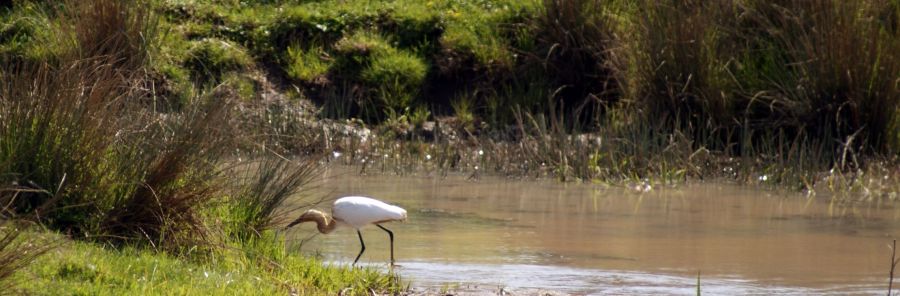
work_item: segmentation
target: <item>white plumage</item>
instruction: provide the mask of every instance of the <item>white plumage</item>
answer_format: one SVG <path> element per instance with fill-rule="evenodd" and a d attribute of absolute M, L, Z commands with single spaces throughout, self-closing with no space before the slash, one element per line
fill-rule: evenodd
<path fill-rule="evenodd" d="M 354 228 L 358 229 L 371 224 L 376 224 L 394 221 L 404 221 L 407 217 L 407 211 L 397 206 L 391 205 L 372 198 L 360 196 L 343 197 L 335 201 L 332 209 L 334 218 L 340 222 L 342 222 Z"/>
<path fill-rule="evenodd" d="M 355 228 L 358 234 L 361 246 L 361 250 L 353 264 L 357 262 L 365 250 L 365 245 L 360 230 L 362 227 L 373 224 L 385 231 L 389 234 L 391 249 L 391 265 L 394 265 L 393 244 L 393 233 L 389 230 L 379 224 L 395 221 L 405 221 L 407 218 L 407 211 L 402 208 L 382 202 L 372 198 L 360 196 L 348 196 L 336 200 L 333 205 L 331 218 L 320 211 L 312 209 L 308 210 L 297 219 L 289 224 L 286 228 L 289 228 L 297 224 L 305 222 L 315 222 L 319 231 L 324 234 L 330 233 L 340 224 L 346 225 Z"/>

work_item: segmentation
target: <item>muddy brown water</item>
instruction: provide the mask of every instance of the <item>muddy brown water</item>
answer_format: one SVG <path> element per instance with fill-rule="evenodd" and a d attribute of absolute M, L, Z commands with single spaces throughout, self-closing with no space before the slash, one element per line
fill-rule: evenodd
<path fill-rule="evenodd" d="M 576 294 L 695 294 L 698 271 L 703 294 L 883 294 L 886 290 L 891 254 L 887 244 L 900 235 L 900 208 L 896 204 L 871 202 L 842 204 L 823 198 L 723 184 L 692 184 L 640 193 L 627 189 L 591 184 L 559 183 L 551 180 L 523 181 L 487 177 L 472 182 L 463 176 L 436 177 L 418 176 L 361 176 L 345 168 L 331 168 L 317 191 L 328 196 L 369 195 L 408 209 L 408 222 L 385 224 L 395 232 L 398 272 L 415 287 L 437 289 L 453 288 L 462 285 L 511 290 L 541 288 Z M 293 242 L 307 237 L 299 251 L 319 255 L 334 264 L 350 264 L 360 248 L 355 231 L 345 228 L 328 235 L 314 235 L 314 225 L 305 224 L 288 232 Z M 360 262 L 385 269 L 389 258 L 388 237 L 381 229 L 370 227 L 363 230 L 367 249 Z"/>

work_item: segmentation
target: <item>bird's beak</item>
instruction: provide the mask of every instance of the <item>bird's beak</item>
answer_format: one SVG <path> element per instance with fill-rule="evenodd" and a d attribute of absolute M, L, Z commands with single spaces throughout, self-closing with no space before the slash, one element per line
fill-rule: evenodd
<path fill-rule="evenodd" d="M 292 222 L 282 229 L 285 230 L 286 230 L 300 223 L 299 221 L 294 221 Z"/>

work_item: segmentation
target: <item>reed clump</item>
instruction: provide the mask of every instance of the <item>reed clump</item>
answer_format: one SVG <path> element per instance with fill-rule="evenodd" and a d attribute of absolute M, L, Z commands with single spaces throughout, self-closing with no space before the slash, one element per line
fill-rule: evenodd
<path fill-rule="evenodd" d="M 0 89 L 3 108 L 2 139 L 3 184 L 14 184 L 2 198 L 16 214 L 33 217 L 51 227 L 80 236 L 115 241 L 144 241 L 161 248 L 177 248 L 191 244 L 184 242 L 205 236 L 198 213 L 204 203 L 215 196 L 214 177 L 209 168 L 221 155 L 227 139 L 212 122 L 220 122 L 225 108 L 223 104 L 199 105 L 183 114 L 162 117 L 145 108 L 145 101 L 154 94 L 143 88 L 154 35 L 152 21 L 145 6 L 131 6 L 121 1 L 102 0 L 71 3 L 59 13 L 59 40 L 70 49 L 59 55 L 53 64 L 33 65 L 9 65 L 2 73 L 4 83 Z"/>
<path fill-rule="evenodd" d="M 241 261 L 247 265 L 269 266 L 257 270 L 256 280 L 279 278 L 271 290 L 309 289 L 325 293 L 338 287 L 314 287 L 302 277 L 289 276 L 289 268 L 310 268 L 321 263 L 313 260 L 300 260 L 289 254 L 274 231 L 289 209 L 312 205 L 316 201 L 308 198 L 287 205 L 317 177 L 315 157 L 287 159 L 265 145 L 283 142 L 271 135 L 259 136 L 259 132 L 281 129 L 268 121 L 249 123 L 235 113 L 247 108 L 264 109 L 266 105 L 246 102 L 228 85 L 197 84 L 198 92 L 175 108 L 158 105 L 170 103 L 152 88 L 161 77 L 153 64 L 161 49 L 158 19 L 149 6 L 118 0 L 91 0 L 44 6 L 55 42 L 46 46 L 62 49 L 43 60 L 5 59 L 0 72 L 0 201 L 4 206 L 0 220 L 0 276 L 4 280 L 22 269 L 44 270 L 27 265 L 48 249 L 18 246 L 41 234 L 22 235 L 8 227 L 14 219 L 32 222 L 40 226 L 28 229 L 37 232 L 42 228 L 66 235 L 60 240 L 78 240 L 79 250 L 103 246 L 114 248 L 113 253 L 137 247 L 145 257 L 147 252 L 178 256 L 179 260 L 198 260 L 203 267 L 226 269 L 219 261 Z M 344 274 L 328 284 L 346 285 L 358 277 L 369 281 L 354 285 L 387 290 L 395 277 L 374 273 L 347 273 L 331 268 L 318 270 L 328 275 Z M 62 264 L 58 273 L 41 273 L 49 279 L 72 273 L 71 267 L 57 258 L 47 264 L 47 269 Z M 235 67 L 249 63 L 245 55 L 239 64 L 219 65 L 214 74 L 236 71 Z M 78 269 L 93 279 L 101 272 Z M 285 260 L 285 265 L 272 264 L 273 260 Z M 116 268 L 131 268 L 106 262 Z"/>
<path fill-rule="evenodd" d="M 578 127 L 582 129 L 595 129 L 598 120 L 605 111 L 605 107 L 614 105 L 621 97 L 618 78 L 614 75 L 613 50 L 616 45 L 614 34 L 615 25 L 613 19 L 608 16 L 611 7 L 603 1 L 595 0 L 562 1 L 556 0 L 544 0 L 539 8 L 537 16 L 528 21 L 530 34 L 534 36 L 534 47 L 524 53 L 527 59 L 525 65 L 541 65 L 539 79 L 547 80 L 547 85 L 553 92 L 549 94 L 551 103 L 530 111 L 553 115 L 558 111 L 541 112 L 555 107 L 562 108 L 562 116 L 567 117 L 567 124 L 579 123 Z"/>

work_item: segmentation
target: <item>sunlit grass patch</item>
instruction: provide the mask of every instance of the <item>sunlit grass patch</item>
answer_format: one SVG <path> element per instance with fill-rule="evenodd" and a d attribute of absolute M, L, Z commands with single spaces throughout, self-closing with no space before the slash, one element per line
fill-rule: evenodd
<path fill-rule="evenodd" d="M 322 47 L 314 47 L 307 49 L 297 46 L 292 46 L 287 49 L 288 60 L 287 73 L 291 78 L 306 82 L 312 82 L 319 78 L 324 78 L 330 69 L 331 64 L 330 60 L 326 60 L 325 53 Z"/>
<path fill-rule="evenodd" d="M 495 65 L 503 67 L 508 67 L 512 65 L 513 54 L 501 39 L 499 40 L 498 34 L 491 24 L 485 24 L 476 23 L 472 24 L 455 24 L 449 27 L 441 39 L 441 43 L 443 47 L 473 56 L 476 62 L 480 65 L 488 66 Z"/>
<path fill-rule="evenodd" d="M 222 80 L 222 85 L 227 86 L 235 92 L 236 97 L 237 97 L 244 101 L 249 101 L 257 97 L 259 93 L 259 88 L 256 82 L 246 73 L 240 74 L 233 72 L 234 73 L 225 74 Z"/>
<path fill-rule="evenodd" d="M 362 80 L 372 85 L 389 85 L 394 84 L 402 88 L 395 91 L 413 92 L 424 82 L 428 67 L 426 63 L 423 59 L 405 51 L 399 50 L 389 50 L 374 55 L 367 66 L 362 70 L 361 75 Z"/>
<path fill-rule="evenodd" d="M 399 290 L 397 279 L 378 270 L 328 266 L 320 261 L 285 252 L 284 248 L 273 245 L 273 237 L 268 235 L 266 246 L 242 245 L 231 246 L 236 249 L 212 257 L 185 255 L 178 257 L 148 249 L 131 247 L 118 248 L 77 241 L 66 241 L 59 247 L 39 258 L 15 275 L 19 292 L 32 295 L 207 295 L 213 294 L 230 295 L 273 295 L 293 293 L 304 295 L 332 295 L 344 289 L 352 295 L 366 295 L 371 290 L 386 292 Z M 282 257 L 270 262 L 265 256 L 252 256 L 260 252 L 266 255 L 277 253 Z M 59 239 L 67 240 L 56 235 L 32 233 L 31 235 L 55 236 Z"/>
<path fill-rule="evenodd" d="M 22 3 L 18 9 L 3 11 L 0 15 L 0 52 L 7 63 L 9 58 L 36 61 L 52 59 L 63 51 L 54 41 L 52 36 L 53 24 L 45 8 L 37 4 L 31 3 Z"/>
<path fill-rule="evenodd" d="M 401 115 L 405 109 L 413 105 L 423 86 L 428 72 L 428 65 L 425 59 L 408 50 L 395 47 L 392 39 L 377 32 L 365 31 L 357 31 L 337 41 L 333 48 L 337 56 L 336 74 L 337 78 L 357 83 L 367 90 L 362 99 L 356 101 L 364 116 L 368 119 L 382 120 L 386 118 L 393 118 Z"/>
<path fill-rule="evenodd" d="M 216 83 L 220 81 L 223 75 L 227 72 L 245 70 L 249 68 L 253 62 L 252 57 L 246 53 L 244 49 L 238 45 L 228 41 L 214 38 L 210 38 L 193 42 L 187 53 L 186 60 L 183 62 L 185 67 L 190 70 L 192 74 L 192 78 L 202 83 Z"/>
<path fill-rule="evenodd" d="M 273 294 L 279 291 L 275 285 L 266 282 L 251 270 L 230 270 L 217 266 L 193 262 L 150 250 L 127 247 L 122 249 L 116 249 L 88 243 L 70 242 L 65 245 L 48 253 L 31 264 L 20 276 L 28 278 L 20 287 L 26 294 L 43 295 L 145 295 L 165 293 L 199 295 L 212 293 L 243 294 L 248 295 L 257 292 L 265 294 Z"/>
<path fill-rule="evenodd" d="M 358 56 L 357 60 L 362 62 L 362 59 L 370 55 L 382 53 L 389 51 L 395 50 L 391 45 L 386 37 L 381 34 L 373 31 L 362 30 L 358 30 L 345 36 L 336 42 L 333 47 L 338 54 L 350 56 Z"/>
<path fill-rule="evenodd" d="M 39 237 L 29 236 L 24 225 L 20 225 L 18 221 L 9 220 L 5 213 L 0 213 L 0 295 L 12 294 L 18 285 L 20 280 L 16 278 L 16 274 L 31 264 L 34 260 L 55 247 L 57 245 L 50 240 Z M 0 211 L 5 212 L 8 211 L 4 206 Z"/>

